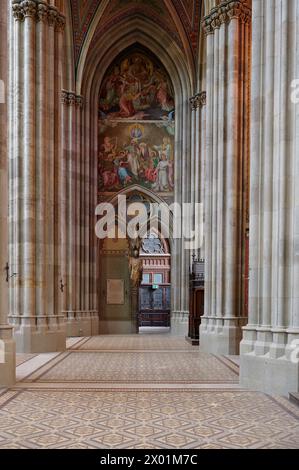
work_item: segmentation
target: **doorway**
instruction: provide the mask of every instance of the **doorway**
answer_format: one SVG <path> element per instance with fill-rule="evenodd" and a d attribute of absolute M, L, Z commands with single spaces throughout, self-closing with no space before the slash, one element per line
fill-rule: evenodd
<path fill-rule="evenodd" d="M 130 279 L 128 265 L 128 243 L 127 239 L 112 239 L 106 238 L 100 248 L 100 272 L 99 295 L 99 309 L 100 313 L 99 322 L 99 330 L 100 334 L 129 334 L 136 333 L 136 322 L 131 316 Z"/>
<path fill-rule="evenodd" d="M 140 256 L 143 261 L 143 271 L 142 282 L 139 289 L 139 304 L 138 321 L 139 333 L 170 332 L 171 292 L 171 256 L 168 242 L 154 233 L 151 233 L 148 238 L 143 240 L 140 252 Z"/>

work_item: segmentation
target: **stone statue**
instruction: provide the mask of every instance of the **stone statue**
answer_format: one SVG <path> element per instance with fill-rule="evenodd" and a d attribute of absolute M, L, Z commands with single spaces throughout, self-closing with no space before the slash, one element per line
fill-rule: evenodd
<path fill-rule="evenodd" d="M 139 240 L 134 240 L 131 244 L 129 258 L 129 264 L 130 276 L 133 287 L 139 287 L 140 284 L 142 279 L 143 263 L 142 258 L 141 260 L 139 256 L 140 242 Z"/>

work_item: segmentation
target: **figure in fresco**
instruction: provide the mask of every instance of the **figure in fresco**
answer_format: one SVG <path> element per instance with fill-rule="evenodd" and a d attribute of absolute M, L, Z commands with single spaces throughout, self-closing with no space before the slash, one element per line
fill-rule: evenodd
<path fill-rule="evenodd" d="M 134 151 L 131 153 L 130 151 L 127 156 L 127 161 L 130 167 L 130 169 L 135 178 L 138 179 L 138 177 L 140 165 L 138 157 L 138 154 Z"/>
<path fill-rule="evenodd" d="M 101 147 L 104 152 L 104 158 L 108 160 L 113 159 L 116 153 L 117 145 L 117 137 L 113 138 L 109 137 L 110 136 L 105 136 L 104 138 L 104 142 Z"/>
<path fill-rule="evenodd" d="M 150 156 L 154 164 L 154 167 L 157 168 L 159 161 L 159 153 L 155 150 L 153 150 L 150 152 Z"/>
<path fill-rule="evenodd" d="M 158 176 L 156 183 L 153 185 L 153 189 L 155 189 L 162 192 L 162 191 L 166 191 L 169 189 L 168 186 L 168 173 L 169 163 L 167 159 L 166 153 L 162 153 L 161 159 L 158 164 L 157 168 L 157 172 Z"/>
<path fill-rule="evenodd" d="M 101 175 L 103 180 L 103 184 L 106 189 L 112 188 L 118 185 L 119 181 L 117 172 L 116 168 L 111 171 L 112 170 L 106 170 L 102 171 L 102 175 Z"/>
<path fill-rule="evenodd" d="M 147 143 L 143 142 L 142 141 L 139 145 L 140 151 L 140 155 L 143 160 L 147 161 L 149 157 L 149 149 Z"/>
<path fill-rule="evenodd" d="M 174 102 L 172 98 L 169 95 L 167 82 L 163 80 L 161 80 L 157 87 L 157 95 L 156 95 L 158 103 L 159 103 L 162 109 L 163 110 L 169 112 L 173 110 L 174 108 Z"/>
<path fill-rule="evenodd" d="M 151 159 L 150 158 L 148 166 L 145 171 L 145 178 L 147 182 L 151 183 L 155 183 L 157 178 L 157 170 L 155 167 L 154 161 Z"/>
<path fill-rule="evenodd" d="M 132 181 L 132 173 L 126 167 L 126 163 L 118 160 L 115 160 L 115 166 L 117 169 L 119 179 L 122 185 L 125 186 L 128 184 L 130 184 Z"/>
<path fill-rule="evenodd" d="M 119 67 L 115 66 L 113 71 L 111 75 L 105 80 L 103 87 L 105 88 L 106 96 L 106 101 L 107 105 L 112 105 L 115 103 L 117 103 L 118 99 L 117 88 L 119 80 L 119 76 L 120 70 L 119 72 Z"/>
<path fill-rule="evenodd" d="M 119 102 L 120 112 L 115 114 L 115 118 L 116 117 L 130 118 L 135 116 L 137 112 L 134 107 L 133 101 L 137 99 L 140 95 L 140 93 L 135 94 L 134 95 L 130 89 L 130 83 L 125 80 L 123 80 L 120 90 L 120 97 Z"/>
<path fill-rule="evenodd" d="M 172 147 L 170 141 L 171 140 L 167 137 L 164 137 L 163 140 L 163 144 L 158 146 L 154 146 L 154 147 L 159 153 L 160 159 L 163 153 L 165 153 L 168 161 L 169 161 L 173 158 L 172 151 Z"/>

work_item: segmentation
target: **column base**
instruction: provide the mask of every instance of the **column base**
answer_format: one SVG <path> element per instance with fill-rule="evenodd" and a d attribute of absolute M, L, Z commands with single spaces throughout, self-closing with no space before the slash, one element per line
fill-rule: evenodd
<path fill-rule="evenodd" d="M 189 318 L 189 311 L 173 311 L 172 313 L 171 311 L 170 331 L 171 335 L 176 336 L 180 336 L 184 337 L 188 336 Z"/>
<path fill-rule="evenodd" d="M 66 311 L 62 312 L 65 317 L 66 325 L 66 337 L 75 337 L 94 336 L 99 334 L 99 317 L 97 311 Z"/>
<path fill-rule="evenodd" d="M 201 322 L 200 329 L 199 342 L 201 350 L 208 353 L 220 355 L 239 355 L 239 348 L 242 337 L 242 327 L 247 321 L 247 317 L 231 317 L 227 318 L 221 317 L 207 317 L 203 316 Z"/>
<path fill-rule="evenodd" d="M 245 388 L 261 391 L 265 393 L 283 395 L 288 396 L 289 392 L 299 392 L 299 330 L 270 329 L 258 327 L 252 328 L 248 326 L 244 328 L 244 338 L 241 343 L 240 352 L 240 385 Z"/>
<path fill-rule="evenodd" d="M 16 347 L 15 342 L 13 338 L 13 328 L 10 326 L 0 326 L 0 387 L 9 387 L 14 385 L 16 381 Z"/>
<path fill-rule="evenodd" d="M 14 327 L 14 337 L 16 344 L 16 351 L 19 353 L 42 353 L 64 351 L 66 348 L 66 330 L 63 316 L 54 316 L 40 317 L 10 317 L 10 321 Z"/>

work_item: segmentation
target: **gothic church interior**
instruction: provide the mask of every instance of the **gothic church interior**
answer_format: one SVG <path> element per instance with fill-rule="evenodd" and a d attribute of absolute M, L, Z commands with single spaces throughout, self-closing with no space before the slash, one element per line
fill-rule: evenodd
<path fill-rule="evenodd" d="M 87 448 L 130 449 L 299 448 L 299 188 L 297 182 L 299 175 L 299 0 L 0 0 L 0 444 L 0 448 Z M 140 206 L 144 209 L 145 224 L 135 218 Z"/>

